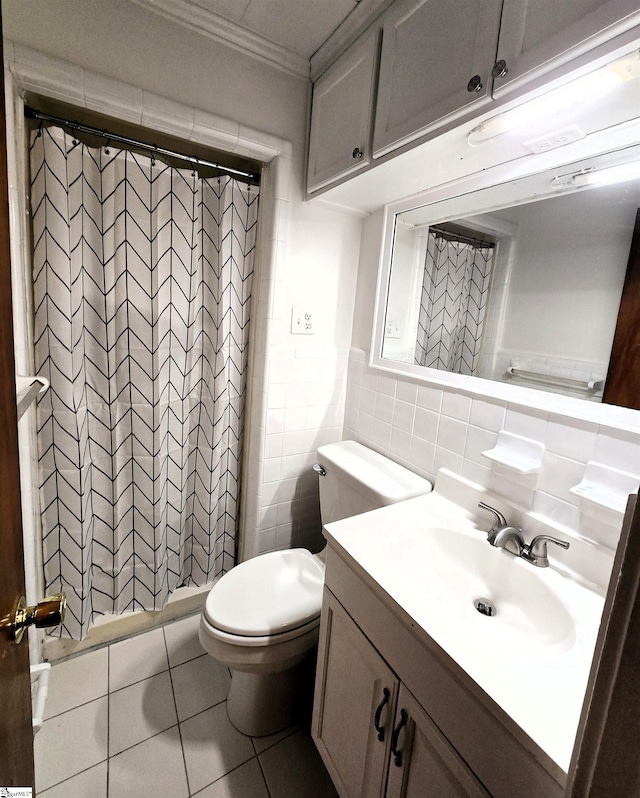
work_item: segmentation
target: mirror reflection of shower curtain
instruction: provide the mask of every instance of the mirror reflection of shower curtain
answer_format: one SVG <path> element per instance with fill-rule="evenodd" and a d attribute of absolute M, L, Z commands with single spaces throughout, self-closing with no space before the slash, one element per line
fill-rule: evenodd
<path fill-rule="evenodd" d="M 452 234 L 443 234 L 429 229 L 415 352 L 415 364 L 467 375 L 475 375 L 479 365 L 483 329 L 489 292 L 494 244 L 455 239 Z"/>
<path fill-rule="evenodd" d="M 68 609 L 63 635 L 82 639 L 96 615 L 141 609 L 160 610 L 177 585 L 203 585 L 234 565 L 237 525 L 251 289 L 257 220 L 258 190 L 228 177 L 204 179 L 189 169 L 175 169 L 132 151 L 84 146 L 58 127 L 33 132 L 31 147 L 36 369 L 52 386 L 37 408 L 40 487 L 46 588 L 67 593 Z"/>

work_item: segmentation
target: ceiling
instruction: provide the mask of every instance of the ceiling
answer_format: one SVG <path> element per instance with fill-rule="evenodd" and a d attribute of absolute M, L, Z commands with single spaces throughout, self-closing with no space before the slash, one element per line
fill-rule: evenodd
<path fill-rule="evenodd" d="M 310 75 L 313 79 L 326 68 L 393 0 L 129 0 L 137 5 L 227 45 L 242 50 L 274 66 L 308 80 Z"/>
<path fill-rule="evenodd" d="M 339 26 L 359 3 L 355 0 L 196 0 L 191 0 L 191 5 L 197 5 L 230 21 L 308 60 Z"/>

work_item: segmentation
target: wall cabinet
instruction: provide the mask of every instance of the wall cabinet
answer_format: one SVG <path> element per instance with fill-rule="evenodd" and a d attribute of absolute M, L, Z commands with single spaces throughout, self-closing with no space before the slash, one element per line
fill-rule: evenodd
<path fill-rule="evenodd" d="M 499 97 L 529 83 L 553 70 L 563 69 L 569 71 L 573 60 L 612 40 L 616 36 L 624 33 L 640 23 L 640 11 L 637 0 L 567 0 L 554 4 L 551 13 L 548 0 L 506 0 L 503 7 L 496 63 L 504 64 L 504 69 L 496 68 L 493 92 L 494 97 Z"/>
<path fill-rule="evenodd" d="M 491 72 L 494 67 L 502 0 L 403 0 L 394 5 L 384 24 L 379 86 L 374 129 L 374 157 L 378 157 L 437 126 L 445 119 L 452 119 L 491 103 Z"/>
<path fill-rule="evenodd" d="M 442 735 L 424 710 L 362 633 L 332 594 L 326 590 L 323 611 L 322 643 L 314 711 L 313 734 L 322 756 L 342 798 L 370 798 L 384 796 L 391 798 L 488 798 L 488 794 Z"/>
<path fill-rule="evenodd" d="M 376 79 L 380 31 L 378 26 L 369 37 L 348 50 L 314 85 L 309 153 L 308 192 L 312 192 L 364 167 L 371 161 L 460 118 L 471 118 L 504 96 L 510 99 L 551 77 L 555 79 L 623 46 L 632 45 L 635 34 L 640 38 L 640 11 L 637 0 L 565 0 L 550 7 L 546 0 L 399 0 L 387 10 L 382 22 L 379 79 Z"/>
<path fill-rule="evenodd" d="M 309 191 L 316 190 L 337 179 L 355 172 L 371 161 L 371 135 L 378 69 L 380 34 L 376 32 L 349 50 L 325 72 L 314 85 L 311 120 L 307 183 Z"/>

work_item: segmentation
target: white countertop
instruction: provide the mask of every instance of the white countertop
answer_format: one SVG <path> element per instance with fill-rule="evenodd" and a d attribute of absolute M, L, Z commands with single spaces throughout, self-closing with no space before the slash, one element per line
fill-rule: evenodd
<path fill-rule="evenodd" d="M 477 509 L 478 490 L 473 491 L 458 503 L 465 489 L 451 484 L 451 475 L 439 476 L 435 492 L 325 526 L 325 536 L 352 557 L 380 588 L 406 613 L 564 770 L 568 771 L 604 603 L 602 596 L 550 567 L 538 568 L 486 542 L 486 532 L 492 520 Z M 483 596 L 496 604 L 497 614 L 491 618 L 477 613 L 472 598 Z M 530 540 L 525 519 L 521 519 L 526 542 Z M 455 492 L 456 504 L 447 499 Z M 482 497 L 491 505 L 491 495 Z M 457 554 L 449 555 L 452 544 Z"/>

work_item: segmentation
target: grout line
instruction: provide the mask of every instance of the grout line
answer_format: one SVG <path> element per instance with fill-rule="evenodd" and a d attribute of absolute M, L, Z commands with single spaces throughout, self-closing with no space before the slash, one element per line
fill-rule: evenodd
<path fill-rule="evenodd" d="M 111 697 L 110 680 L 111 658 L 111 647 L 110 644 L 107 648 L 107 739 L 106 743 L 107 747 L 106 751 L 107 755 L 106 764 L 107 762 L 106 785 L 106 798 L 109 798 L 110 778 L 110 757 L 109 753 L 110 735 L 110 711 Z"/>
<path fill-rule="evenodd" d="M 257 759 L 260 770 L 269 798 L 273 798 L 262 764 L 259 754 L 256 758 Z M 268 750 L 270 749 L 265 749 Z"/>
<path fill-rule="evenodd" d="M 174 706 L 176 717 L 181 750 L 187 787 L 187 794 L 191 797 L 191 791 L 185 753 L 179 716 L 172 674 L 172 669 L 170 665 L 168 670 Z M 164 625 L 162 627 L 163 638 L 167 657 L 167 662 L 170 663 L 168 645 L 166 637 Z"/>

